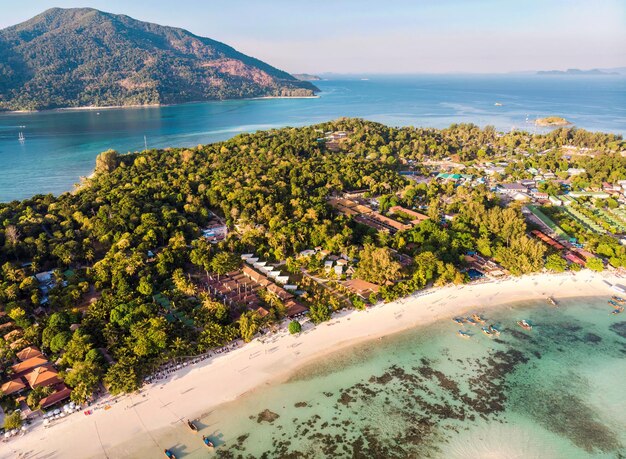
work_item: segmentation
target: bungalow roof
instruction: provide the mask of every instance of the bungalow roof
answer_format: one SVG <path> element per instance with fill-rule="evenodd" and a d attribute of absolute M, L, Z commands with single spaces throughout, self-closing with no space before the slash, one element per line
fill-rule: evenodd
<path fill-rule="evenodd" d="M 70 397 L 71 391 L 66 385 L 62 385 L 60 389 L 40 401 L 40 406 L 44 409 L 66 399 Z"/>
<path fill-rule="evenodd" d="M 49 364 L 48 360 L 44 357 L 40 355 L 41 356 L 35 356 L 28 359 L 12 366 L 14 373 L 22 373 L 44 365 Z"/>
<path fill-rule="evenodd" d="M 15 378 L 3 384 L 0 388 L 0 390 L 3 394 L 8 395 L 18 392 L 26 388 L 26 384 L 24 382 L 22 378 Z"/>
<path fill-rule="evenodd" d="M 34 346 L 30 346 L 23 349 L 16 354 L 17 358 L 21 361 L 23 362 L 31 358 L 36 357 L 40 357 L 43 355 L 42 354 L 38 348 Z"/>
<path fill-rule="evenodd" d="M 44 387 L 59 383 L 61 381 L 58 377 L 58 372 L 53 368 L 51 364 L 41 366 L 34 369 L 32 371 L 25 375 L 25 378 L 28 382 L 29 386 L 33 389 L 40 387 Z"/>

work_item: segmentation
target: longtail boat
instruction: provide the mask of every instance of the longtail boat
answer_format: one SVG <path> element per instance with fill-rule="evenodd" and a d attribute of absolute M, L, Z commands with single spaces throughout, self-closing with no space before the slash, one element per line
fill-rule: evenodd
<path fill-rule="evenodd" d="M 213 448 L 214 446 L 213 442 L 207 437 L 205 436 L 203 436 L 203 441 L 206 447 Z"/>
<path fill-rule="evenodd" d="M 198 431 L 198 428 L 192 421 L 188 420 L 187 419 L 187 424 L 190 429 L 195 433 L 199 432 Z"/>
<path fill-rule="evenodd" d="M 478 314 L 472 314 L 472 318 L 476 323 L 483 324 L 485 323 L 485 319 L 483 318 Z"/>

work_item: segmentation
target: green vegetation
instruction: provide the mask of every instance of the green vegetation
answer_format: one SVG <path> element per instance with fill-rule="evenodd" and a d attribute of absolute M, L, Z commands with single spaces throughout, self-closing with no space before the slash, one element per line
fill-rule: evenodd
<path fill-rule="evenodd" d="M 240 268 L 242 253 L 253 253 L 265 261 L 282 262 L 305 292 L 302 298 L 313 324 L 329 320 L 332 312 L 344 307 L 365 308 L 365 300 L 347 291 L 340 280 L 328 280 L 323 285 L 302 273 L 302 269 L 323 273 L 323 261 L 315 256 L 306 261 L 295 258 L 301 251 L 317 247 L 350 260 L 356 276 L 380 285 L 380 296 L 371 295 L 368 302 L 389 301 L 430 285 L 466 282 L 466 252 L 477 251 L 516 275 L 544 268 L 545 245 L 528 237 L 526 224 L 517 205 L 503 207 L 497 195 L 483 184 L 456 187 L 452 182 L 426 184 L 407 181 L 397 173 L 410 162 L 419 170 L 423 160 L 454 155 L 473 161 L 478 157 L 518 156 L 517 148 L 553 148 L 570 143 L 610 150 L 617 137 L 563 129 L 537 136 L 516 132 L 499 136 L 490 128 L 481 130 L 471 125 L 455 125 L 443 130 L 404 128 L 398 129 L 356 119 L 344 119 L 309 127 L 284 129 L 241 135 L 225 142 L 191 148 L 153 151 L 122 155 L 109 151 L 98 156 L 95 175 L 78 191 L 57 196 L 41 195 L 19 202 L 0 204 L 0 307 L 7 315 L 0 320 L 21 332 L 20 343 L 40 346 L 58 366 L 76 401 L 86 400 L 101 382 L 114 394 L 137 390 L 143 378 L 169 359 L 199 354 L 241 338 L 249 342 L 262 328 L 285 318 L 285 303 L 264 291 L 258 294 L 267 313 L 263 318 L 245 304 L 229 304 L 210 295 L 205 282 Z M 377 231 L 333 210 L 327 200 L 348 191 L 364 189 L 380 199 L 381 211 L 395 204 L 425 212 L 430 219 L 395 234 Z M 567 231 L 584 237 L 593 251 L 607 257 L 614 266 L 626 264 L 626 249 L 608 236 L 589 235 L 575 222 L 541 209 Z M 227 238 L 213 245 L 202 238 L 202 231 L 217 215 L 224 220 L 229 230 Z M 339 151 L 329 151 L 318 140 L 320 132 L 340 130 L 350 134 Z M 0 340 L 0 370 L 5 379 L 15 353 L 4 340 Z M 605 168 L 621 164 L 618 174 L 626 172 L 621 160 L 609 153 L 610 161 L 598 160 Z M 50 281 L 37 281 L 33 275 L 51 270 Z M 614 174 L 600 167 L 597 174 Z"/>
<path fill-rule="evenodd" d="M 290 334 L 296 334 L 300 333 L 302 328 L 300 322 L 299 322 L 295 320 L 289 323 L 288 329 Z"/>
<path fill-rule="evenodd" d="M 21 413 L 18 411 L 13 411 L 13 412 L 5 416 L 4 421 L 4 429 L 6 430 L 19 429 L 22 425 Z"/>
<path fill-rule="evenodd" d="M 591 258 L 587 261 L 586 266 L 587 268 L 592 270 L 595 271 L 600 272 L 604 270 L 604 266 L 602 260 L 599 258 Z"/>
<path fill-rule="evenodd" d="M 137 21 L 127 16 L 107 13 L 92 9 L 67 9 L 53 8 L 21 24 L 0 30 L 0 109 L 29 110 L 64 107 L 169 104 L 203 100 L 267 96 L 300 96 L 313 95 L 317 88 L 308 82 L 299 80 L 290 75 L 254 58 L 247 56 L 220 42 L 196 36 L 184 30 Z"/>
<path fill-rule="evenodd" d="M 560 255 L 556 254 L 550 254 L 546 259 L 545 268 L 553 272 L 561 273 L 565 271 L 567 267 L 567 262 Z"/>

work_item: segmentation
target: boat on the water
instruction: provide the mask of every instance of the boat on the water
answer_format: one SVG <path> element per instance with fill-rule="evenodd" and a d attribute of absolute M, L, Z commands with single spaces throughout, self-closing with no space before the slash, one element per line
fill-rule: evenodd
<path fill-rule="evenodd" d="M 188 420 L 187 419 L 187 424 L 190 429 L 195 433 L 199 432 L 198 431 L 198 428 L 192 421 Z"/>
<path fill-rule="evenodd" d="M 213 442 L 207 437 L 205 436 L 203 436 L 203 441 L 206 447 L 213 448 L 214 446 Z"/>
<path fill-rule="evenodd" d="M 470 339 L 472 335 L 468 332 L 462 330 L 458 330 L 457 333 L 457 335 L 463 338 Z"/>
<path fill-rule="evenodd" d="M 176 459 L 176 455 L 171 451 L 169 449 L 165 449 L 164 452 L 165 456 L 170 459 Z"/>
<path fill-rule="evenodd" d="M 612 305 L 614 308 L 618 308 L 622 306 L 617 302 L 613 300 L 608 300 L 608 304 Z"/>
<path fill-rule="evenodd" d="M 455 317 L 452 319 L 455 323 L 460 324 L 464 324 L 466 321 L 466 319 L 462 317 Z"/>
<path fill-rule="evenodd" d="M 493 332 L 488 328 L 490 327 L 482 327 L 482 332 L 489 337 L 493 337 L 495 336 Z"/>
<path fill-rule="evenodd" d="M 612 300 L 618 303 L 622 304 L 626 303 L 626 299 L 623 298 L 618 296 L 614 296 L 613 295 Z"/>
<path fill-rule="evenodd" d="M 476 323 L 485 324 L 486 321 L 485 320 L 481 315 L 474 313 L 471 317 Z"/>
<path fill-rule="evenodd" d="M 555 307 L 558 307 L 558 305 L 556 301 L 551 297 L 547 297 L 547 300 L 549 304 Z"/>
<path fill-rule="evenodd" d="M 521 327 L 526 330 L 532 330 L 532 325 L 529 323 L 524 319 L 516 322 Z"/>
<path fill-rule="evenodd" d="M 500 336 L 500 332 L 498 329 L 491 325 L 490 326 L 489 324 L 488 329 L 494 337 L 495 336 Z"/>
<path fill-rule="evenodd" d="M 611 313 L 612 314 L 619 314 L 623 312 L 624 311 L 624 307 L 622 306 L 618 306 L 620 307 L 616 307 Z"/>
<path fill-rule="evenodd" d="M 466 320 L 466 324 L 467 323 L 471 325 L 475 325 L 473 326 L 477 325 L 477 322 L 472 318 L 467 318 Z"/>

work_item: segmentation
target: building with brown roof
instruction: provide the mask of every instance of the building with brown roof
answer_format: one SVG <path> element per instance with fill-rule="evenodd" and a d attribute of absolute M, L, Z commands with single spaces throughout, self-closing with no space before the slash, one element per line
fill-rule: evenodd
<path fill-rule="evenodd" d="M 430 218 L 425 215 L 410 209 L 405 208 L 401 206 L 393 206 L 388 210 L 392 213 L 401 213 L 407 215 L 412 218 L 411 223 L 418 224 L 423 221 L 424 221 Z"/>
<path fill-rule="evenodd" d="M 8 395 L 19 392 L 27 387 L 22 378 L 15 378 L 5 383 L 0 387 L 0 391 L 5 395 Z"/>
<path fill-rule="evenodd" d="M 58 377 L 58 373 L 51 364 L 46 365 L 38 367 L 34 369 L 28 373 L 24 376 L 28 383 L 31 388 L 34 389 L 38 387 L 46 387 L 51 385 L 58 384 L 62 382 Z"/>
<path fill-rule="evenodd" d="M 23 362 L 31 358 L 36 357 L 42 357 L 42 354 L 38 348 L 34 346 L 30 346 L 23 349 L 16 354 L 17 358 L 21 361 Z"/>
<path fill-rule="evenodd" d="M 308 309 L 296 301 L 294 300 L 289 300 L 285 303 L 286 311 L 286 315 L 290 318 L 297 316 L 306 312 L 307 310 Z"/>
<path fill-rule="evenodd" d="M 43 398 L 40 402 L 41 409 L 45 409 L 53 405 L 69 398 L 71 394 L 71 390 L 62 383 L 58 388 L 58 390 L 47 397 Z"/>
<path fill-rule="evenodd" d="M 40 366 L 44 365 L 49 364 L 47 359 L 40 355 L 41 356 L 32 357 L 26 360 L 12 366 L 13 372 L 16 374 L 24 373 Z"/>
<path fill-rule="evenodd" d="M 351 290 L 358 295 L 364 298 L 368 298 L 372 293 L 378 294 L 380 287 L 379 285 L 359 279 L 353 279 L 345 282 L 343 285 Z"/>

